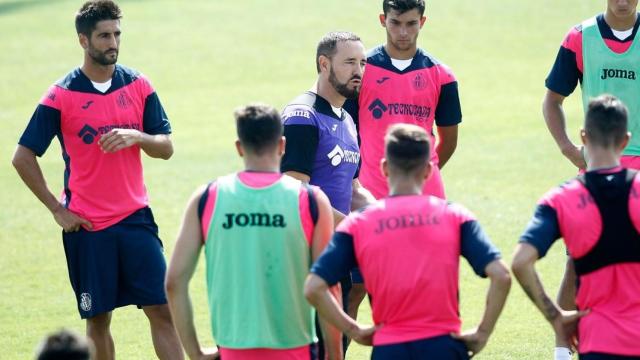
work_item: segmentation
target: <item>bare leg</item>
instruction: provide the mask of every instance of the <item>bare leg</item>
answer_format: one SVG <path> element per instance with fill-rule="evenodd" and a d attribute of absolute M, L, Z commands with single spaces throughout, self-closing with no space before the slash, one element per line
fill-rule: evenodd
<path fill-rule="evenodd" d="M 110 311 L 93 317 L 86 320 L 86 331 L 87 335 L 92 341 L 95 347 L 95 360 L 115 360 L 115 346 L 110 331 L 110 325 L 112 314 Z"/>
<path fill-rule="evenodd" d="M 149 320 L 152 338 L 156 354 L 160 360 L 180 360 L 184 359 L 181 345 L 173 324 L 171 315 L 167 304 L 163 305 L 146 306 L 142 308 Z"/>

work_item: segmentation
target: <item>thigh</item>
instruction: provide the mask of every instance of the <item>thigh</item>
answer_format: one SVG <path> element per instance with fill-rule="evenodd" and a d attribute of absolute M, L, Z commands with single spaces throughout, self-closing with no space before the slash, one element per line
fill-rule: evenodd
<path fill-rule="evenodd" d="M 77 305 L 81 318 L 86 319 L 112 310 L 116 307 L 118 292 L 118 254 L 116 237 L 110 229 L 93 232 L 82 229 L 76 232 L 63 233 L 63 240 L 65 253 L 70 281 L 75 293 Z"/>
<path fill-rule="evenodd" d="M 164 291 L 164 281 L 166 270 L 166 264 L 163 253 L 162 243 L 158 236 L 158 230 L 150 210 L 146 208 L 135 213 L 117 226 L 118 237 L 119 267 L 119 287 L 118 306 L 132 305 L 143 306 L 166 304 L 166 297 Z"/>

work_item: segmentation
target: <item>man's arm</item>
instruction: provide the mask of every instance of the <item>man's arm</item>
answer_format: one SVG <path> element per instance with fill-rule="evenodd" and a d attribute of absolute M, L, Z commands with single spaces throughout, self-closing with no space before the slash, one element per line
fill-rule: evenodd
<path fill-rule="evenodd" d="M 450 126 L 437 126 L 438 138 L 438 142 L 436 146 L 436 152 L 439 158 L 439 168 L 442 169 L 447 162 L 448 162 L 455 151 L 457 146 L 458 134 L 458 125 L 452 125 Z"/>
<path fill-rule="evenodd" d="M 563 104 L 565 97 L 551 90 L 547 90 L 543 103 L 543 115 L 547 126 L 554 140 L 564 156 L 580 169 L 586 169 L 586 163 L 581 147 L 576 146 L 569 138 L 566 127 L 566 118 L 563 108 Z"/>
<path fill-rule="evenodd" d="M 167 296 L 175 327 L 187 354 L 190 359 L 214 359 L 218 357 L 217 349 L 204 349 L 200 346 L 193 320 L 193 313 L 191 301 L 189 294 L 189 283 L 195 270 L 203 242 L 197 210 L 199 199 L 206 187 L 202 187 L 194 193 L 187 206 L 166 277 L 165 283 Z"/>
<path fill-rule="evenodd" d="M 361 184 L 357 178 L 352 181 L 352 192 L 351 209 L 352 211 L 357 210 L 376 201 L 375 197 L 365 188 Z"/>
<path fill-rule="evenodd" d="M 485 269 L 485 273 L 490 279 L 490 286 L 487 292 L 485 310 L 481 322 L 475 329 L 465 332 L 462 335 L 452 334 L 452 336 L 464 342 L 470 352 L 474 355 L 481 351 L 485 346 L 493 330 L 506 301 L 507 296 L 510 290 L 511 280 L 507 266 L 500 260 L 494 260 L 487 265 Z"/>
<path fill-rule="evenodd" d="M 152 135 L 133 129 L 112 129 L 110 132 L 102 136 L 98 142 L 102 150 L 107 153 L 112 153 L 137 144 L 149 156 L 155 158 L 160 158 L 166 160 L 172 156 L 173 152 L 173 145 L 169 134 L 162 134 Z"/>
<path fill-rule="evenodd" d="M 561 345 L 568 347 L 576 344 L 574 337 L 577 323 L 580 318 L 588 313 L 588 311 L 564 311 L 547 295 L 535 269 L 535 263 L 539 257 L 537 249 L 532 245 L 525 242 L 519 244 L 516 249 L 511 266 L 513 273 L 527 295 L 540 311 L 551 325 L 558 339 L 563 339 L 566 343 Z"/>
<path fill-rule="evenodd" d="M 310 180 L 310 176 L 306 174 L 300 172 L 294 171 L 287 171 L 283 174 L 290 176 L 308 184 Z M 334 228 L 336 228 L 341 221 L 347 216 L 334 208 L 332 208 L 333 217 L 334 223 Z"/>
<path fill-rule="evenodd" d="M 334 227 L 332 209 L 328 199 L 324 193 L 320 191 L 314 191 L 318 207 L 318 217 L 317 222 L 314 228 L 312 240 L 312 258 L 314 263 L 325 249 L 332 235 Z M 342 359 L 343 350 L 342 347 L 342 333 L 320 316 L 319 319 L 326 349 L 325 352 L 331 360 L 336 359 Z M 329 289 L 334 299 L 339 303 L 342 298 L 340 284 Z"/>
<path fill-rule="evenodd" d="M 12 163 L 14 167 L 23 181 L 32 192 L 47 208 L 52 214 L 56 222 L 62 227 L 65 232 L 73 232 L 79 230 L 81 225 L 91 229 L 92 225 L 89 221 L 76 215 L 65 208 L 57 199 L 48 187 L 34 152 L 30 149 L 22 145 L 18 145 L 13 156 Z"/>
<path fill-rule="evenodd" d="M 320 316 L 358 343 L 364 345 L 372 345 L 372 341 L 376 328 L 372 326 L 366 327 L 360 325 L 343 311 L 341 306 L 331 294 L 327 283 L 319 276 L 313 273 L 308 276 L 305 286 L 305 296 L 310 303 L 316 308 Z"/>

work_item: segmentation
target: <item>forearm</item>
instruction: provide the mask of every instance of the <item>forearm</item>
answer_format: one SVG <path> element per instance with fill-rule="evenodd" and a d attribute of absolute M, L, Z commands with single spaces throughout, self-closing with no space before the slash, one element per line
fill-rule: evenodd
<path fill-rule="evenodd" d="M 339 301 L 332 295 L 329 289 L 325 286 L 318 285 L 320 282 L 325 283 L 317 275 L 311 274 L 307 280 L 307 284 L 305 287 L 305 296 L 311 305 L 315 307 L 318 312 L 319 316 L 332 325 L 340 331 L 346 333 L 350 330 L 358 327 L 357 323 L 352 319 L 343 311 Z"/>
<path fill-rule="evenodd" d="M 19 146 L 14 155 L 12 162 L 14 167 L 23 181 L 35 196 L 53 213 L 61 204 L 48 187 L 40 167 L 34 155 L 30 150 L 19 145 Z"/>
<path fill-rule="evenodd" d="M 570 148 L 575 146 L 569 138 L 566 127 L 566 117 L 562 106 L 562 102 L 556 100 L 545 98 L 543 105 L 543 114 L 546 125 L 549 131 L 560 150 L 564 153 Z"/>
<path fill-rule="evenodd" d="M 193 313 L 192 306 L 188 291 L 188 288 L 176 287 L 169 287 L 167 290 L 167 297 L 172 315 L 173 319 L 174 325 L 185 350 L 190 359 L 197 359 L 202 353 L 193 321 Z"/>
<path fill-rule="evenodd" d="M 139 145 L 144 152 L 149 156 L 155 158 L 159 158 L 167 160 L 172 156 L 173 152 L 173 147 L 171 139 L 169 135 L 162 134 L 156 135 L 151 135 L 141 132 L 141 136 L 140 138 Z"/>
<path fill-rule="evenodd" d="M 371 193 L 365 188 L 360 185 L 354 185 L 352 189 L 352 193 L 351 208 L 352 211 L 357 210 L 371 203 L 375 202 L 375 199 Z"/>
<path fill-rule="evenodd" d="M 507 272 L 506 276 L 499 278 L 492 278 L 489 289 L 487 293 L 485 310 L 480 323 L 478 326 L 478 330 L 484 332 L 489 336 L 493 331 L 496 323 L 505 304 L 510 288 L 511 282 Z"/>
<path fill-rule="evenodd" d="M 546 293 L 542 284 L 540 281 L 533 264 L 528 264 L 528 265 L 513 269 L 514 274 L 524 291 L 531 300 L 542 313 L 549 322 L 553 322 L 560 314 L 560 309 L 549 297 Z"/>
<path fill-rule="evenodd" d="M 439 142 L 436 149 L 436 153 L 438 154 L 438 166 L 441 170 L 444 166 L 450 159 L 454 153 L 458 143 L 444 142 Z"/>

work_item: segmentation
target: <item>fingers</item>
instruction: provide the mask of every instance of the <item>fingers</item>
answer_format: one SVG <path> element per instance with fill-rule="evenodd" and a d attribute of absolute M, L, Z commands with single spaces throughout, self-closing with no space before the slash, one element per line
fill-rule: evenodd
<path fill-rule="evenodd" d="M 93 229 L 92 223 L 85 219 L 79 217 L 80 223 L 80 225 L 85 225 L 83 226 L 89 229 L 89 230 Z"/>

